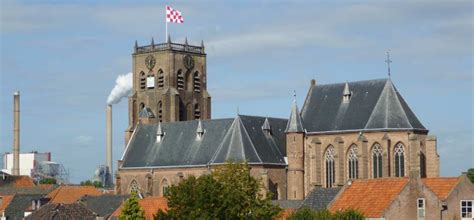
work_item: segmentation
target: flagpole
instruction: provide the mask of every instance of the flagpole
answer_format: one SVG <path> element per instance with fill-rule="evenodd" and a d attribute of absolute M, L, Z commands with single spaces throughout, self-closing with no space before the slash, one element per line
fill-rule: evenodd
<path fill-rule="evenodd" d="M 167 5 L 165 8 L 165 27 L 166 25 L 165 30 L 166 30 L 165 33 L 165 42 L 167 42 L 168 30 L 167 14 Z"/>

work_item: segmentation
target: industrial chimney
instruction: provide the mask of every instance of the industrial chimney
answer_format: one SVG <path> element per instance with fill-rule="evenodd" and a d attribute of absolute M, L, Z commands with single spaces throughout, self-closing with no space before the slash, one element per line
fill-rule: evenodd
<path fill-rule="evenodd" d="M 112 165 L 112 106 L 110 103 L 108 106 L 107 104 L 106 115 L 106 163 L 108 167 L 110 175 L 111 177 L 112 175 L 112 170 L 113 172 Z"/>
<path fill-rule="evenodd" d="M 13 162 L 12 175 L 16 176 L 20 175 L 19 169 L 19 165 L 20 161 L 19 162 L 20 142 L 20 93 L 21 92 L 18 91 L 14 92 L 14 107 L 13 112 L 14 110 L 14 115 L 13 146 Z"/>

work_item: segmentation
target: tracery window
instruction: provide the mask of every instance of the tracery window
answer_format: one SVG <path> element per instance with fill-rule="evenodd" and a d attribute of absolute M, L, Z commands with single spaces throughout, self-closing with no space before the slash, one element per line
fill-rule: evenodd
<path fill-rule="evenodd" d="M 395 147 L 394 149 L 395 163 L 395 176 L 398 177 L 403 177 L 405 176 L 404 169 L 405 171 L 404 156 L 404 146 L 402 143 L 398 143 Z"/>
<path fill-rule="evenodd" d="M 382 160 L 383 154 L 382 149 L 380 145 L 376 143 L 376 145 L 375 143 L 372 150 L 373 164 L 373 177 L 376 178 L 381 178 L 382 176 Z"/>
<path fill-rule="evenodd" d="M 200 78 L 199 72 L 196 71 L 194 74 L 193 81 L 193 86 L 194 92 L 199 92 L 201 91 L 201 87 Z"/>
<path fill-rule="evenodd" d="M 146 87 L 146 77 L 144 72 L 142 72 L 144 71 L 140 72 L 140 87 L 141 89 L 145 89 Z"/>
<path fill-rule="evenodd" d="M 162 122 L 163 116 L 162 102 L 160 101 L 159 101 L 157 106 L 158 108 L 158 118 L 159 122 Z"/>
<path fill-rule="evenodd" d="M 136 180 L 133 180 L 130 185 L 130 193 L 134 192 L 138 194 L 140 193 L 140 188 Z"/>
<path fill-rule="evenodd" d="M 194 109 L 194 115 L 195 119 L 200 119 L 201 117 L 201 113 L 200 109 L 199 104 L 195 104 Z"/>
<path fill-rule="evenodd" d="M 325 154 L 326 174 L 326 187 L 329 188 L 333 187 L 333 186 L 335 182 L 335 162 L 334 155 L 335 151 L 333 146 L 331 144 L 327 149 Z"/>
<path fill-rule="evenodd" d="M 358 177 L 358 156 L 357 158 L 358 149 L 356 145 L 352 145 L 349 150 L 348 159 L 348 163 L 349 179 L 357 179 Z"/>
<path fill-rule="evenodd" d="M 184 90 L 185 80 L 184 81 L 184 76 L 181 69 L 179 71 L 178 69 L 177 78 L 177 89 L 180 90 Z"/>
<path fill-rule="evenodd" d="M 162 182 L 162 196 L 165 196 L 167 194 L 168 190 L 168 183 L 167 179 L 163 179 Z"/>
<path fill-rule="evenodd" d="M 162 70 L 160 69 L 158 72 L 158 77 L 157 86 L 159 89 L 164 87 L 164 74 Z"/>

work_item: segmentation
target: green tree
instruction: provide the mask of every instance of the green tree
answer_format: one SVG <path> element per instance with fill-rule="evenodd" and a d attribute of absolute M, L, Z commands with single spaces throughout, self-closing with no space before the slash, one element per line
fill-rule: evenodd
<path fill-rule="evenodd" d="M 80 182 L 80 185 L 83 186 L 93 186 L 97 188 L 103 188 L 103 186 L 102 182 L 98 181 L 93 181 L 93 182 L 90 180 L 86 180 L 88 181 L 84 181 Z"/>
<path fill-rule="evenodd" d="M 288 219 L 291 220 L 363 220 L 364 218 L 362 214 L 358 211 L 353 209 L 348 209 L 343 211 L 339 211 L 333 214 L 327 210 L 324 210 L 316 211 L 309 208 L 304 207 L 291 214 Z"/>
<path fill-rule="evenodd" d="M 55 184 L 57 183 L 56 179 L 52 178 L 44 178 L 40 180 L 39 183 L 40 184 Z"/>
<path fill-rule="evenodd" d="M 121 213 L 118 218 L 121 220 L 130 220 L 143 219 L 145 218 L 145 214 L 138 202 L 138 198 L 136 193 L 132 192 L 130 196 L 125 202 L 122 208 Z"/>
<path fill-rule="evenodd" d="M 467 177 L 469 178 L 472 183 L 474 183 L 474 168 L 469 168 L 471 169 L 468 169 L 467 173 Z"/>
<path fill-rule="evenodd" d="M 171 186 L 166 196 L 168 200 L 168 209 L 167 213 L 159 210 L 155 219 L 271 219 L 279 214 L 281 209 L 271 203 L 270 196 L 264 197 L 262 193 L 262 187 L 261 182 L 250 175 L 250 167 L 246 164 L 231 162 L 219 167 L 209 175 L 203 175 L 198 178 L 194 177 L 190 177 L 176 186 Z"/>

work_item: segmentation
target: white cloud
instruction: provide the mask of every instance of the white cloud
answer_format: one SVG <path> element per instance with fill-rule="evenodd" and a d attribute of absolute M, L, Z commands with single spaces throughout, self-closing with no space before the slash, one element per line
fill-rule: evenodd
<path fill-rule="evenodd" d="M 74 142 L 80 144 L 89 144 L 93 141 L 93 137 L 92 136 L 84 135 L 80 135 L 75 137 L 74 138 Z"/>

